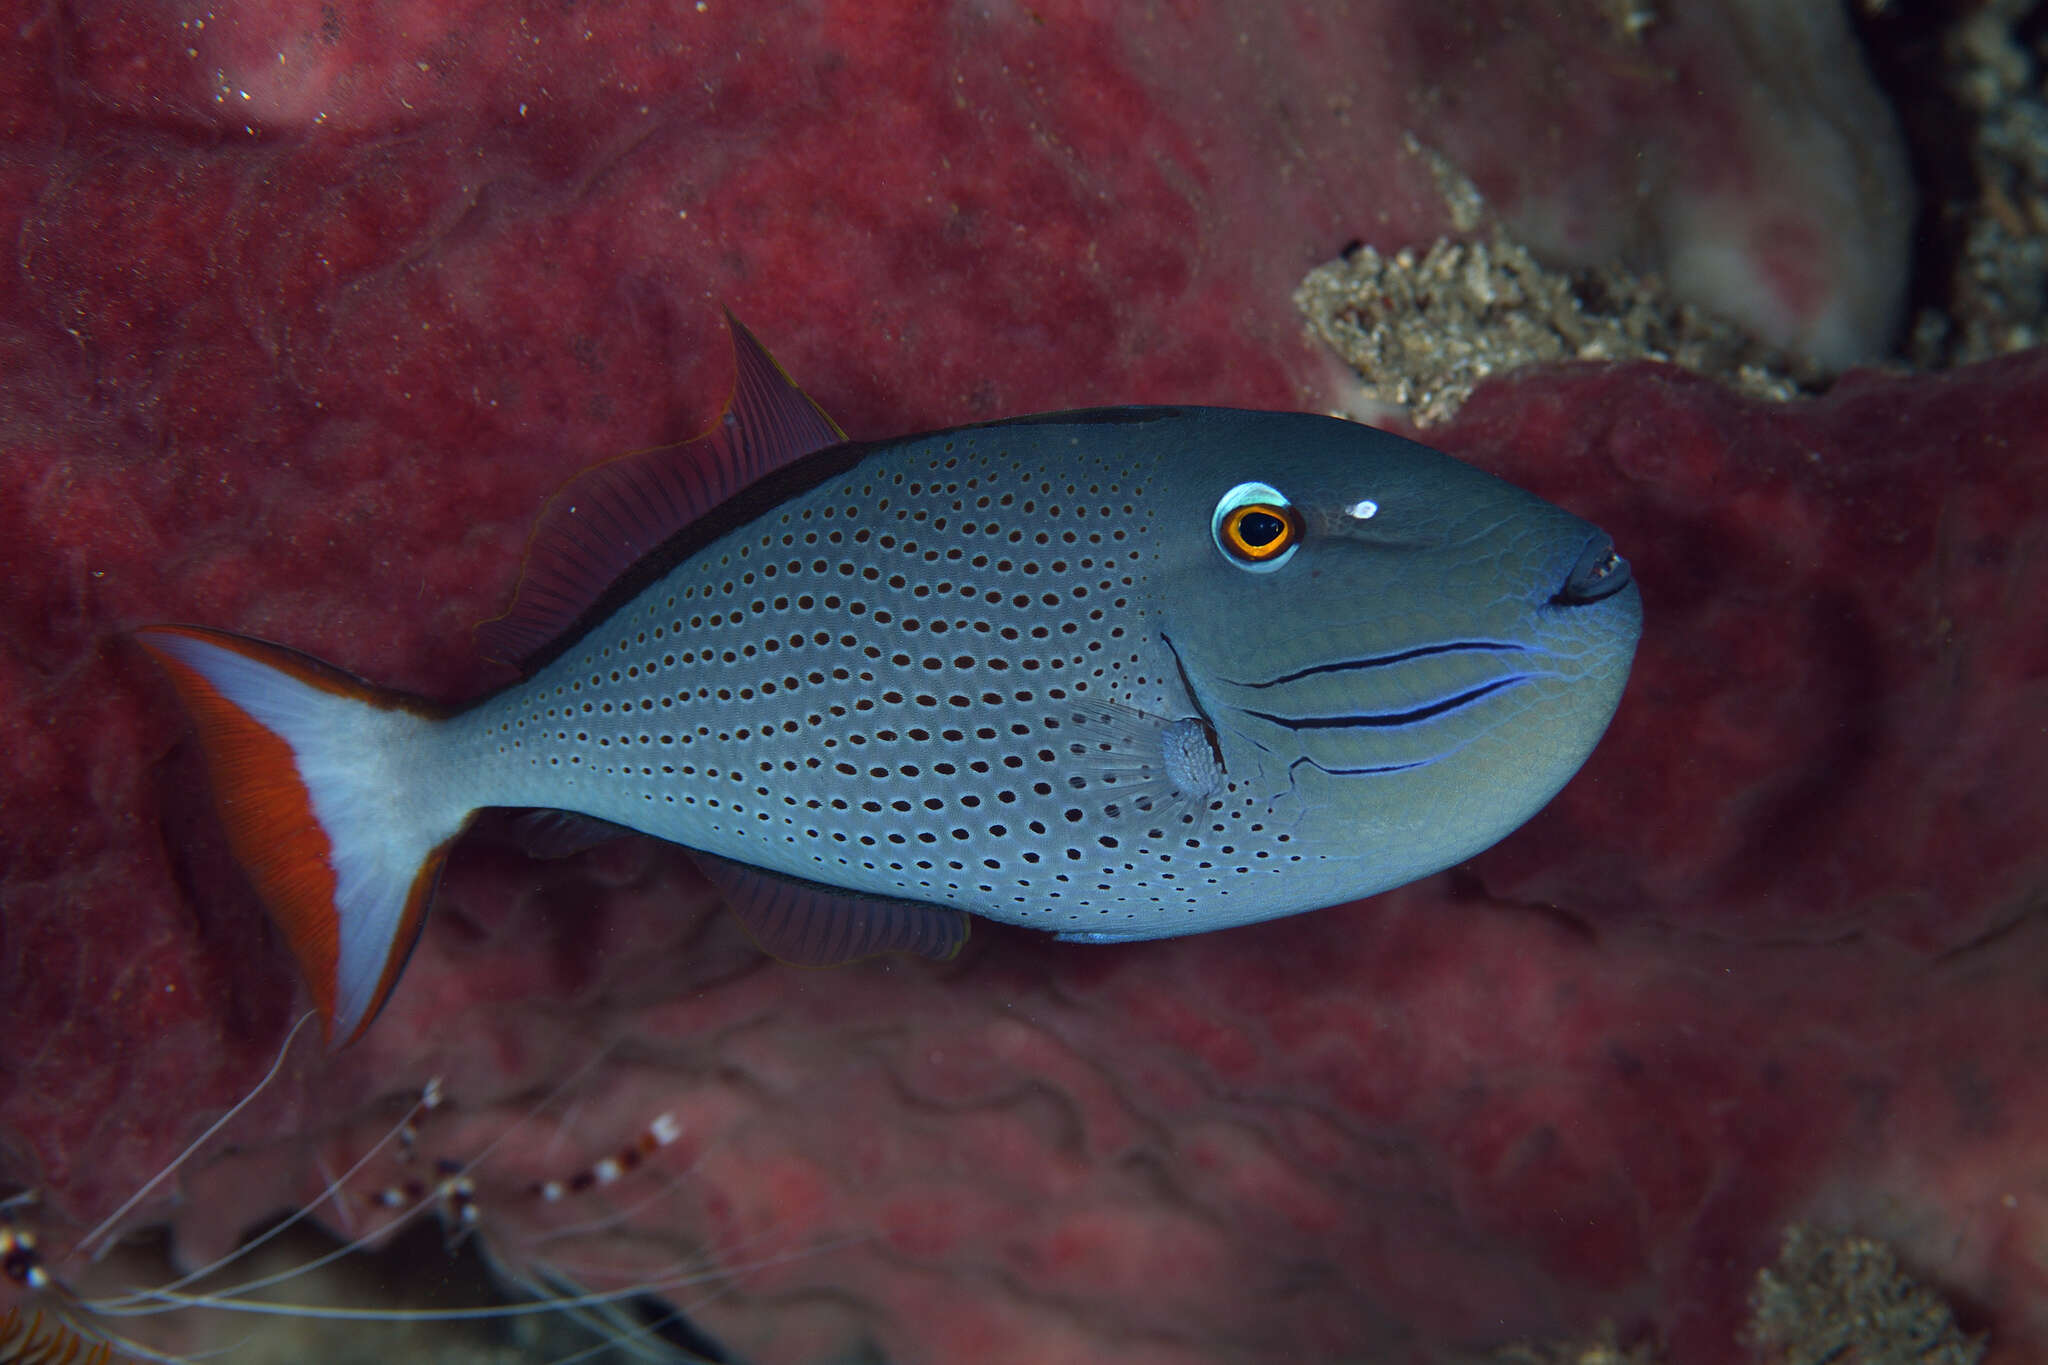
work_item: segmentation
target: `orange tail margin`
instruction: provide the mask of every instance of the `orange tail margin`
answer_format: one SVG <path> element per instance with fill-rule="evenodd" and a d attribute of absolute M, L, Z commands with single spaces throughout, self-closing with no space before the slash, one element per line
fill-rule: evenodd
<path fill-rule="evenodd" d="M 457 812 L 450 827 L 444 802 L 376 789 L 390 772 L 418 770 L 415 751 L 430 748 L 437 714 L 424 705 L 374 687 L 301 653 L 253 639 L 191 626 L 153 626 L 136 637 L 162 663 L 200 736 L 227 840 L 295 954 L 332 1046 L 359 1038 L 387 999 L 418 936 L 447 851 L 470 812 Z M 396 753 L 408 759 L 400 765 L 377 761 Z"/>

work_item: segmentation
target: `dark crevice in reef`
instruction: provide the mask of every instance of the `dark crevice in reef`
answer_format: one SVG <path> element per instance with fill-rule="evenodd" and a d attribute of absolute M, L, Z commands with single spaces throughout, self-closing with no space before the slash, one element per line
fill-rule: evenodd
<path fill-rule="evenodd" d="M 2048 77 L 2048 4 L 2040 0 L 1948 0 L 1947 4 L 1864 0 L 1851 8 L 1873 74 L 1892 104 L 1901 125 L 1920 199 L 1915 235 L 1909 330 L 1899 349 L 1918 368 L 1946 368 L 2039 344 L 2048 333 Z"/>

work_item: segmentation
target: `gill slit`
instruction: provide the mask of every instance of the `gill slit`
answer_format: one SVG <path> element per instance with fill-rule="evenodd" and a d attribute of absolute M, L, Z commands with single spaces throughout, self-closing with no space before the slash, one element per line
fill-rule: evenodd
<path fill-rule="evenodd" d="M 1167 633 L 1162 629 L 1159 636 L 1173 660 L 1183 689 L 1202 726 L 1204 736 L 1220 771 L 1227 779 L 1228 771 L 1220 745 L 1216 724 L 1198 695 L 1183 661 Z"/>

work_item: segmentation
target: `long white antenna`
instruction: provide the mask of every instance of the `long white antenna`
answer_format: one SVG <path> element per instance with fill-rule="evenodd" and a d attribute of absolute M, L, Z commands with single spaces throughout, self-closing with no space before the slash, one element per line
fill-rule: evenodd
<path fill-rule="evenodd" d="M 298 1035 L 315 1016 L 316 1011 L 309 1011 L 299 1018 L 287 1035 L 274 1061 L 262 1079 L 239 1101 L 210 1125 L 177 1157 L 137 1190 L 110 1215 L 78 1241 L 74 1250 L 84 1253 L 91 1243 L 109 1234 L 119 1221 L 262 1093 L 280 1072 L 293 1043 Z"/>

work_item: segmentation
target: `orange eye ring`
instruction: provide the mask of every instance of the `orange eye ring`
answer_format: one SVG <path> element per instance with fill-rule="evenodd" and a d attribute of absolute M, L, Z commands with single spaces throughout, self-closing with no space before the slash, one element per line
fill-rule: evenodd
<path fill-rule="evenodd" d="M 1233 567 L 1255 574 L 1275 573 L 1292 558 L 1303 537 L 1303 520 L 1287 497 L 1267 482 L 1249 481 L 1234 486 L 1217 501 L 1209 525 L 1216 548 Z"/>
<path fill-rule="evenodd" d="M 1253 502 L 1234 507 L 1225 514 L 1218 529 L 1218 539 L 1227 552 L 1251 564 L 1265 563 L 1281 556 L 1299 540 L 1300 522 L 1292 507 L 1276 503 Z"/>

